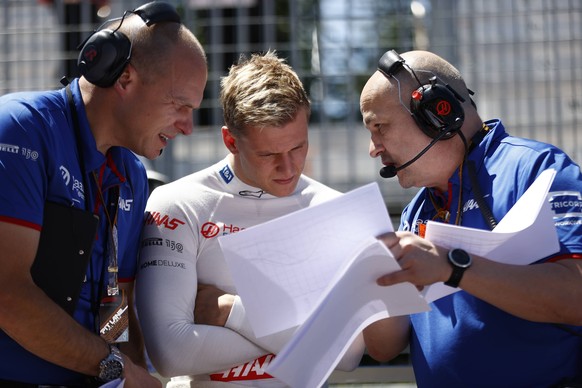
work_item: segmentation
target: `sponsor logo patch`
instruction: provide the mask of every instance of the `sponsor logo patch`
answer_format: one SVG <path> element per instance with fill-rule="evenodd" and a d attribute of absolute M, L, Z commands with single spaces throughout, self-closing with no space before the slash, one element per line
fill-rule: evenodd
<path fill-rule="evenodd" d="M 174 230 L 180 226 L 185 224 L 185 222 L 179 219 L 175 218 L 171 218 L 167 215 L 156 212 L 146 212 L 145 225 L 151 225 L 155 224 L 155 225 L 164 227 L 171 230 Z"/>
<path fill-rule="evenodd" d="M 224 382 L 235 381 L 269 379 L 274 377 L 265 372 L 266 369 L 274 357 L 274 354 L 268 354 L 255 360 L 235 367 L 229 370 L 227 370 L 221 373 L 211 374 L 209 379 L 212 381 L 222 381 Z"/>
<path fill-rule="evenodd" d="M 203 237 L 209 239 L 215 237 L 219 235 L 225 235 L 235 233 L 244 229 L 244 228 L 239 227 L 232 224 L 228 224 L 216 223 L 209 221 L 203 224 L 200 229 L 200 232 Z"/>
<path fill-rule="evenodd" d="M 548 195 L 548 200 L 555 215 L 554 218 L 582 217 L 582 197 L 579 191 L 560 191 L 558 192 L 550 192 Z"/>
<path fill-rule="evenodd" d="M 145 262 L 141 264 L 140 269 L 144 269 L 150 267 L 169 267 L 181 269 L 186 269 L 186 267 L 185 263 L 164 259 L 153 259 L 155 260 L 150 260 Z"/>
<path fill-rule="evenodd" d="M 5 152 L 9 153 L 18 154 L 20 149 L 20 147 L 16 145 L 7 144 L 3 143 L 0 143 L 0 152 Z"/>
<path fill-rule="evenodd" d="M 227 165 L 220 170 L 220 174 L 223 179 L 227 184 L 231 182 L 234 177 L 234 175 L 228 165 Z"/>

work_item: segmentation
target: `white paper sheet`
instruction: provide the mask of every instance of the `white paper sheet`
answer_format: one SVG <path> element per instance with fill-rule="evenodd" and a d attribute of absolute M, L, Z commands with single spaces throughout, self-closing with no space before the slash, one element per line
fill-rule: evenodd
<path fill-rule="evenodd" d="M 454 248 L 461 248 L 472 254 L 484 257 L 494 261 L 511 264 L 526 265 L 555 253 L 559 250 L 559 242 L 553 219 L 553 213 L 546 198 L 556 173 L 554 169 L 548 169 L 540 174 L 534 182 L 498 224 L 493 231 L 482 230 L 434 222 L 427 223 L 426 238 L 435 244 L 449 249 Z M 446 286 L 442 283 L 437 283 L 425 288 L 424 297 L 429 303 L 459 290 Z"/>
<path fill-rule="evenodd" d="M 343 269 L 333 281 L 314 311 L 267 368 L 267 372 L 292 387 L 319 387 L 324 383 L 358 334 L 368 325 L 383 318 L 410 314 L 428 310 L 429 306 L 412 284 L 402 283 L 387 287 L 381 287 L 376 284 L 376 279 L 384 274 L 400 270 L 399 265 L 383 243 L 374 238 L 369 238 L 365 243 L 363 248 Z"/>
<path fill-rule="evenodd" d="M 218 239 L 225 258 L 230 268 L 237 291 L 245 306 L 248 318 L 257 338 L 303 324 L 340 268 L 355 255 L 363 242 L 370 237 L 393 231 L 388 213 L 377 183 L 371 183 L 328 201 Z"/>

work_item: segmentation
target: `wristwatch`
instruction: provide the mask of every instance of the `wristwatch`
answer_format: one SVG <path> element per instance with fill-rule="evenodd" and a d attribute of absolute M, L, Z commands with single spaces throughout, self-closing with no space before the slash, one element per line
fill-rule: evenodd
<path fill-rule="evenodd" d="M 110 351 L 109 355 L 104 359 L 100 363 L 100 371 L 98 379 L 103 382 L 108 382 L 122 377 L 124 369 L 124 365 L 122 356 L 120 351 L 115 346 L 109 345 Z"/>
<path fill-rule="evenodd" d="M 472 262 L 471 256 L 465 251 L 457 248 L 458 249 L 453 249 L 448 252 L 448 260 L 452 267 L 453 267 L 453 271 L 450 277 L 444 284 L 451 287 L 456 288 L 458 287 L 465 270 L 471 266 Z"/>

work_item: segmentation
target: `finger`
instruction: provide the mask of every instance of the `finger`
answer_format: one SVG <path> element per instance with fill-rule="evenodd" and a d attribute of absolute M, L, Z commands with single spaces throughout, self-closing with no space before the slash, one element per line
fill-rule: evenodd
<path fill-rule="evenodd" d="M 399 237 L 393 232 L 389 232 L 376 237 L 380 240 L 390 249 L 399 242 Z"/>
<path fill-rule="evenodd" d="M 383 275 L 378 278 L 377 277 L 376 283 L 380 286 L 389 286 L 400 283 L 404 281 L 404 271 L 397 271 L 395 272 Z"/>

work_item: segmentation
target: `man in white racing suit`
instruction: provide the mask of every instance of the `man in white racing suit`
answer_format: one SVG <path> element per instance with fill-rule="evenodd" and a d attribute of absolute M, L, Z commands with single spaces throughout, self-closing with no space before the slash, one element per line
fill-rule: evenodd
<path fill-rule="evenodd" d="M 255 338 L 217 240 L 218 236 L 233 233 L 337 196 L 338 192 L 308 177 L 303 174 L 308 148 L 308 124 L 310 112 L 310 101 L 296 73 L 271 50 L 262 55 L 254 54 L 239 61 L 221 81 L 221 95 L 225 124 L 221 130 L 224 143 L 229 152 L 223 160 L 212 166 L 154 190 L 148 202 L 137 281 L 137 305 L 147 350 L 153 365 L 162 376 L 173 377 L 168 387 L 234 386 L 281 387 L 286 385 L 265 372 L 266 367 L 290 338 L 295 328 L 265 337 Z M 360 333 L 340 362 L 336 369 L 351 370 L 358 366 L 364 350 L 364 342 Z"/>

